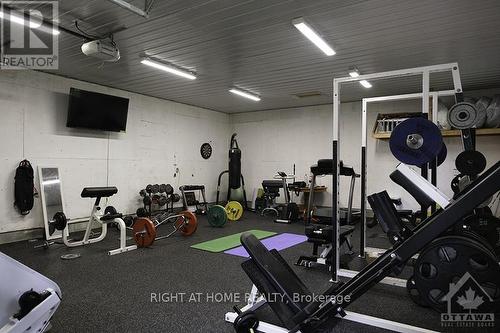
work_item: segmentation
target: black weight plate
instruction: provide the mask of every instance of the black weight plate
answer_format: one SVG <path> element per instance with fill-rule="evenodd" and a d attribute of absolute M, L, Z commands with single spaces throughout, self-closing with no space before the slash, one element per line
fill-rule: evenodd
<path fill-rule="evenodd" d="M 164 184 L 160 184 L 159 187 L 159 192 L 162 193 L 166 193 L 166 186 L 168 185 Z"/>
<path fill-rule="evenodd" d="M 106 215 L 110 214 L 108 215 L 113 215 L 117 214 L 117 211 L 115 207 L 111 206 L 107 206 L 104 211 L 105 216 Z"/>
<path fill-rule="evenodd" d="M 166 184 L 168 185 L 165 185 L 165 190 L 164 192 L 168 195 L 169 195 L 173 194 L 174 190 L 172 186 L 170 184 Z"/>
<path fill-rule="evenodd" d="M 149 184 L 146 186 L 146 192 L 148 193 L 152 193 L 153 191 L 153 185 Z"/>
<path fill-rule="evenodd" d="M 179 202 L 180 200 L 180 195 L 176 193 L 177 194 L 172 194 L 172 201 L 175 202 Z"/>
<path fill-rule="evenodd" d="M 494 302 L 485 302 L 480 312 L 490 312 L 500 304 L 500 268 L 496 257 L 492 256 L 489 250 L 477 241 L 467 237 L 455 235 L 448 235 L 436 239 L 421 252 L 414 266 L 414 276 L 415 286 L 418 290 L 420 297 L 433 308 L 442 313 L 446 311 L 446 296 L 450 289 L 450 283 L 458 283 L 468 272 L 481 287 L 481 289 L 487 290 Z M 466 290 L 458 290 L 462 294 Z"/>
<path fill-rule="evenodd" d="M 154 184 L 152 187 L 152 193 L 159 193 L 160 191 L 160 185 L 158 184 Z"/>
<path fill-rule="evenodd" d="M 208 159 L 211 157 L 212 153 L 212 148 L 210 144 L 208 143 L 203 143 L 200 148 L 200 151 L 201 155 L 204 159 Z"/>
<path fill-rule="evenodd" d="M 414 117 L 406 120 L 397 125 L 392 132 L 389 143 L 391 151 L 395 157 L 397 159 L 403 163 L 417 166 L 421 166 L 437 157 L 441 150 L 443 145 L 442 135 L 439 129 L 435 124 L 428 120 L 420 117 Z M 422 138 L 420 144 L 417 148 L 408 146 L 407 140 L 410 135 L 414 135 Z"/>
<path fill-rule="evenodd" d="M 483 154 L 478 151 L 467 150 L 460 153 L 457 157 L 455 161 L 455 165 L 458 171 L 463 174 L 473 176 L 477 175 L 484 171 L 486 167 L 486 159 Z"/>

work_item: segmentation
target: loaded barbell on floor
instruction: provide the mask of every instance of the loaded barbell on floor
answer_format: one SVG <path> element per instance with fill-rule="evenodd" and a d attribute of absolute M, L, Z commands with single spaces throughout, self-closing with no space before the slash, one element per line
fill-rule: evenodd
<path fill-rule="evenodd" d="M 243 208 L 241 204 L 237 201 L 230 201 L 226 204 L 225 209 L 227 216 L 227 218 L 231 221 L 236 221 L 240 219 L 243 213 Z"/>
<path fill-rule="evenodd" d="M 147 217 L 138 217 L 134 222 L 132 227 L 133 233 L 133 237 L 138 247 L 147 247 L 152 245 L 156 241 L 163 239 L 168 238 L 178 231 L 184 236 L 190 236 L 197 230 L 197 218 L 192 212 L 184 211 L 178 214 L 169 216 L 163 221 L 155 223 Z M 157 231 L 158 227 L 163 224 L 168 222 L 173 219 L 173 229 L 168 235 L 157 237 Z"/>

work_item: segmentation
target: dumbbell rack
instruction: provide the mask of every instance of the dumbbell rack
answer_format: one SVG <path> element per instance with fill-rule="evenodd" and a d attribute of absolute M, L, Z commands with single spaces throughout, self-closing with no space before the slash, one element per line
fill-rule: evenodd
<path fill-rule="evenodd" d="M 138 209 L 138 216 L 146 214 L 150 216 L 156 212 L 173 212 L 174 207 L 174 203 L 180 201 L 180 196 L 174 193 L 173 187 L 169 184 L 156 184 L 154 185 L 148 184 L 145 188 L 140 191 L 139 194 L 143 199 L 143 212 L 141 208 Z M 157 205 L 159 209 L 153 210 L 153 205 Z M 163 209 L 160 207 L 166 207 Z"/>

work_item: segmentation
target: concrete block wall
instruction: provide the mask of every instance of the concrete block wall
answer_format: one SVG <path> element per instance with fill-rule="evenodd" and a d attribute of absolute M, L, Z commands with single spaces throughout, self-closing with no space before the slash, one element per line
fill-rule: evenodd
<path fill-rule="evenodd" d="M 15 169 L 20 161 L 25 158 L 31 161 L 33 166 L 56 166 L 60 168 L 66 215 L 72 218 L 88 217 L 93 200 L 80 198 L 81 189 L 86 186 L 118 186 L 118 194 L 110 198 L 109 202 L 122 212 L 133 213 L 141 203 L 138 191 L 148 183 L 171 183 L 178 193 L 178 187 L 183 184 L 206 184 L 209 201 L 215 200 L 217 174 L 227 168 L 227 151 L 231 134 L 228 114 L 218 112 L 127 92 L 39 72 L 27 71 L 0 71 L 0 157 L 2 165 L 0 172 L 0 209 L 2 216 L 0 223 L 0 234 L 43 227 L 43 221 L 40 198 L 36 198 L 34 208 L 28 216 L 21 216 L 13 206 Z M 127 128 L 126 133 L 111 133 L 92 130 L 66 128 L 68 96 L 70 87 L 88 90 L 130 98 Z M 211 142 L 213 149 L 212 159 L 204 160 L 200 155 L 200 145 L 205 142 Z M 39 188 L 38 173 L 35 169 L 35 186 Z"/>

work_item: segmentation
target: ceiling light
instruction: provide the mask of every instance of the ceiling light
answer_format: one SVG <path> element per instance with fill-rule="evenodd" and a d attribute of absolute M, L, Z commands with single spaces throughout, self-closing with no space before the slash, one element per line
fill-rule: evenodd
<path fill-rule="evenodd" d="M 37 15 L 29 16 L 29 28 L 36 29 L 48 33 L 59 36 L 60 32 L 55 25 L 50 26 L 44 25 L 43 19 Z M 0 19 L 6 19 L 14 23 L 21 25 L 25 25 L 25 19 L 21 13 L 17 14 L 11 11 L 10 14 L 5 14 L 0 11 Z"/>
<path fill-rule="evenodd" d="M 336 54 L 334 50 L 321 38 L 319 34 L 312 29 L 305 21 L 303 18 L 295 18 L 292 22 L 295 27 L 312 42 L 319 48 L 328 56 L 332 56 Z"/>
<path fill-rule="evenodd" d="M 366 80 L 362 80 L 360 81 L 359 81 L 362 86 L 366 88 L 371 88 L 372 86 L 373 85 Z"/>
<path fill-rule="evenodd" d="M 349 75 L 354 78 L 358 77 L 360 75 L 359 70 L 355 67 L 351 67 L 349 70 Z"/>
<path fill-rule="evenodd" d="M 236 88 L 232 88 L 228 90 L 234 94 L 250 99 L 254 101 L 259 101 L 261 100 L 259 96 L 242 90 Z"/>
<path fill-rule="evenodd" d="M 195 73 L 186 70 L 180 69 L 171 65 L 167 64 L 148 58 L 145 58 L 141 60 L 142 64 L 155 68 L 174 74 L 185 78 L 193 80 L 196 79 Z"/>

